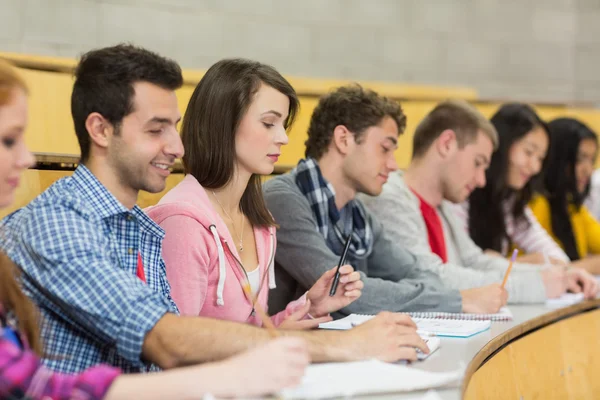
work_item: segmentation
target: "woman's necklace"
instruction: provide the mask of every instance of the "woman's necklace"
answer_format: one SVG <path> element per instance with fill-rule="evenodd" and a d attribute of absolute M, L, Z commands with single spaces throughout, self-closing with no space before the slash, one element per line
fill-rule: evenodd
<path fill-rule="evenodd" d="M 232 224 L 235 233 L 237 234 L 237 230 L 236 228 L 233 220 L 229 214 L 225 209 L 219 200 L 214 191 L 212 191 L 212 193 L 225 215 L 229 218 Z M 241 235 L 239 235 L 239 252 L 243 252 L 243 242 L 244 220 L 244 216 L 242 213 L 241 220 Z"/>

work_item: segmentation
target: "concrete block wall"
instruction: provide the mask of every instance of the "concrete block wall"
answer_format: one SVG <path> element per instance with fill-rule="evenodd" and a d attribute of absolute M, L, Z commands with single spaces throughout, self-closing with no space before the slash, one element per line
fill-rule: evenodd
<path fill-rule="evenodd" d="M 483 97 L 532 101 L 589 102 L 600 104 L 600 79 L 597 72 L 600 62 L 600 0 L 0 0 L 0 50 L 58 56 L 74 57 L 92 48 L 128 41 L 144 46 L 176 59 L 183 67 L 203 69 L 222 58 L 238 56 L 256 59 L 273 65 L 285 74 L 325 78 L 358 79 L 474 86 Z"/>

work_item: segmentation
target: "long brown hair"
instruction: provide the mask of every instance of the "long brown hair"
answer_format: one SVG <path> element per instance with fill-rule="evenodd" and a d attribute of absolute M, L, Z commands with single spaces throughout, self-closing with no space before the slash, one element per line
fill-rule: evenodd
<path fill-rule="evenodd" d="M 13 314 L 18 323 L 18 329 L 21 334 L 25 336 L 31 349 L 39 355 L 42 355 L 38 323 L 38 318 L 39 314 L 33 304 L 25 295 L 21 290 L 18 281 L 20 277 L 20 271 L 8 257 L 4 253 L 0 251 L 0 307 L 4 312 Z M 5 105 L 10 101 L 14 88 L 20 88 L 27 91 L 27 87 L 24 81 L 18 74 L 15 68 L 6 62 L 0 59 L 0 107 Z M 0 226 L 0 235 L 2 235 L 2 229 Z"/>
<path fill-rule="evenodd" d="M 181 131 L 185 154 L 182 159 L 185 172 L 194 176 L 203 187 L 215 189 L 225 186 L 233 177 L 235 165 L 235 137 L 237 129 L 261 84 L 272 87 L 288 97 L 289 101 L 289 113 L 284 125 L 286 129 L 291 126 L 299 108 L 299 101 L 293 87 L 271 66 L 245 59 L 224 59 L 211 66 L 195 88 L 187 107 L 183 120 Z M 240 201 L 240 209 L 254 226 L 274 226 L 275 222 L 267 208 L 262 192 L 260 176 L 254 174 L 250 179 L 247 187 Z"/>

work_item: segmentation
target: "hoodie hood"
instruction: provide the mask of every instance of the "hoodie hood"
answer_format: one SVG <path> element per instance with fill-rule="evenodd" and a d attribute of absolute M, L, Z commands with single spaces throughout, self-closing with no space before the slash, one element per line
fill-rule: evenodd
<path fill-rule="evenodd" d="M 157 205 L 150 207 L 145 210 L 154 221 L 160 224 L 167 218 L 177 214 L 192 218 L 201 224 L 214 241 L 218 257 L 218 283 L 216 288 L 217 306 L 225 306 L 223 293 L 227 274 L 227 254 L 242 268 L 236 246 L 231 244 L 235 243 L 224 221 L 213 207 L 209 199 L 209 192 L 203 188 L 193 176 L 188 174 L 175 188 L 171 190 L 161 199 Z M 274 268 L 275 237 L 275 227 L 270 227 L 266 229 L 253 227 L 256 244 L 259 266 L 266 264 L 268 272 L 268 287 L 272 289 L 276 288 Z M 242 279 L 246 279 L 244 271 Z"/>

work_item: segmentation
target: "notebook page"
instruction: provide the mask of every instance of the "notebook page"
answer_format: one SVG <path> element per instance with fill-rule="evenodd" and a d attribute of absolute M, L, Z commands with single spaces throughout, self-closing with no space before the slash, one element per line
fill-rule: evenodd
<path fill-rule="evenodd" d="M 377 360 L 370 360 L 358 362 L 315 364 L 308 367 L 302 382 L 298 387 L 284 390 L 280 393 L 283 398 L 290 399 L 317 399 L 337 397 L 348 397 L 365 394 L 405 392 L 439 387 L 459 383 L 464 373 L 464 369 L 441 373 L 429 372 L 401 365 L 385 363 Z"/>
<path fill-rule="evenodd" d="M 491 327 L 491 321 L 487 320 L 480 321 L 478 320 L 457 320 L 435 319 L 425 319 L 413 318 L 413 320 L 417 326 L 417 332 L 425 335 L 429 334 L 431 335 L 451 337 L 460 337 L 464 338 L 469 337 L 486 330 Z"/>
<path fill-rule="evenodd" d="M 572 305 L 584 301 L 584 293 L 564 293 L 561 297 L 552 299 L 547 299 L 546 306 L 550 308 L 560 308 Z"/>

